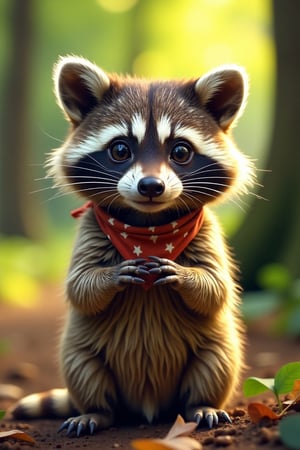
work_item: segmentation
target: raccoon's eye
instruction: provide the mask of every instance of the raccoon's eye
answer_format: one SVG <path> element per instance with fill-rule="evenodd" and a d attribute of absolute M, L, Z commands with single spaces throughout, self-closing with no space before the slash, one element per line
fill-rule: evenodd
<path fill-rule="evenodd" d="M 115 142 L 109 147 L 108 152 L 111 159 L 115 162 L 119 162 L 121 163 L 126 161 L 131 158 L 132 154 L 132 153 L 129 147 L 126 143 L 122 142 Z"/>
<path fill-rule="evenodd" d="M 193 155 L 193 153 L 191 149 L 187 144 L 183 143 L 180 143 L 175 145 L 171 151 L 170 156 L 170 158 L 178 164 L 184 164 L 188 163 L 191 159 Z"/>

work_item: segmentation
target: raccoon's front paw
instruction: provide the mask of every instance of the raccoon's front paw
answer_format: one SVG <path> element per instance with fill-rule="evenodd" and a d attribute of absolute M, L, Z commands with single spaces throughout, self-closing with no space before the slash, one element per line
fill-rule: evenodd
<path fill-rule="evenodd" d="M 182 275 L 181 270 L 181 266 L 174 262 L 166 258 L 161 258 L 154 256 L 148 257 L 154 262 L 147 263 L 146 261 L 145 266 L 149 268 L 149 273 L 157 276 L 159 278 L 152 284 L 156 285 L 174 284 L 178 284 L 180 281 Z"/>
<path fill-rule="evenodd" d="M 145 283 L 143 276 L 148 276 L 149 272 L 148 268 L 143 264 L 147 260 L 140 258 L 129 260 L 124 261 L 118 266 L 117 283 L 118 285 L 123 286 L 127 284 L 137 284 L 139 285 Z"/>
<path fill-rule="evenodd" d="M 232 423 L 232 422 L 228 414 L 225 410 L 217 409 L 207 406 L 202 406 L 200 407 L 190 408 L 187 412 L 187 420 L 195 421 L 199 425 L 206 424 L 210 429 L 214 426 L 218 425 L 219 419 L 223 421 L 228 423 Z"/>
<path fill-rule="evenodd" d="M 85 414 L 78 416 L 70 418 L 63 422 L 61 426 L 59 427 L 58 432 L 60 432 L 65 429 L 68 435 L 72 434 L 74 431 L 78 437 L 88 433 L 93 435 L 96 429 L 102 428 L 106 428 L 112 423 L 107 423 L 107 417 L 99 413 L 92 413 L 90 414 Z"/>

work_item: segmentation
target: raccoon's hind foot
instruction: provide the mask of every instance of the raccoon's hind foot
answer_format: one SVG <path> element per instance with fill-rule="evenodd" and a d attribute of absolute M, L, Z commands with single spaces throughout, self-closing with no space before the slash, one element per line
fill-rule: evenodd
<path fill-rule="evenodd" d="M 65 429 L 68 436 L 75 432 L 78 437 L 88 433 L 92 435 L 98 429 L 103 429 L 108 427 L 113 424 L 113 421 L 110 414 L 95 412 L 97 413 L 93 413 L 85 414 L 70 418 L 63 422 L 59 428 L 58 433 Z"/>
<path fill-rule="evenodd" d="M 209 406 L 203 406 L 197 407 L 189 408 L 186 415 L 188 420 L 191 420 L 196 422 L 198 426 L 204 424 L 206 424 L 210 429 L 214 426 L 218 425 L 220 419 L 221 421 L 228 423 L 232 423 L 231 418 L 225 410 L 220 409 L 216 409 Z"/>

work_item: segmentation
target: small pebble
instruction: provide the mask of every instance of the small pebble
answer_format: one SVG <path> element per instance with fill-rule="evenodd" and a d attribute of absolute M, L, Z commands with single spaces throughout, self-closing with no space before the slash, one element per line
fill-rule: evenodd
<path fill-rule="evenodd" d="M 228 446 L 233 444 L 233 440 L 232 436 L 226 435 L 222 436 L 219 436 L 215 437 L 214 441 L 216 446 Z"/>
<path fill-rule="evenodd" d="M 277 429 L 274 429 L 265 427 L 261 427 L 260 432 L 261 432 L 260 437 L 260 443 L 263 444 L 270 443 L 275 441 L 278 439 L 279 433 Z"/>
<path fill-rule="evenodd" d="M 215 430 L 214 436 L 216 437 L 219 436 L 229 436 L 236 435 L 237 432 L 235 428 L 232 427 L 232 428 L 219 429 Z"/>
<path fill-rule="evenodd" d="M 235 417 L 241 417 L 245 416 L 246 412 L 244 409 L 239 408 L 235 408 L 231 413 L 232 416 Z"/>

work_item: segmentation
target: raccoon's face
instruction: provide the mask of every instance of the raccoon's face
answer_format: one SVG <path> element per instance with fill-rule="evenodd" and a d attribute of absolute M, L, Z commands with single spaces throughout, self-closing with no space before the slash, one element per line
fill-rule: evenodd
<path fill-rule="evenodd" d="M 149 82 L 132 78 L 109 76 L 96 66 L 81 58 L 67 57 L 60 60 L 55 70 L 55 83 L 58 102 L 73 125 L 73 129 L 64 145 L 53 153 L 49 163 L 51 173 L 61 187 L 67 186 L 101 206 L 122 216 L 122 211 L 152 214 L 171 211 L 178 216 L 202 207 L 205 203 L 218 199 L 235 186 L 240 190 L 245 187 L 251 173 L 251 167 L 246 158 L 237 150 L 229 136 L 229 130 L 243 109 L 247 92 L 247 82 L 243 71 L 234 66 L 223 67 L 197 80 L 165 82 Z"/>

